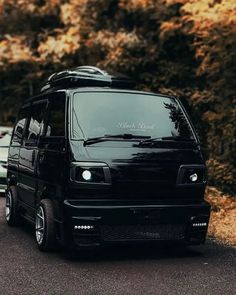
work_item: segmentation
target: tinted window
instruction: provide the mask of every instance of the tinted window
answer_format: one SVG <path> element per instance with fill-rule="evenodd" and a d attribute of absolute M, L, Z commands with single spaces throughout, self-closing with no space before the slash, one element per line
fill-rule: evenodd
<path fill-rule="evenodd" d="M 18 116 L 14 130 L 13 135 L 13 142 L 16 141 L 18 141 L 22 139 L 24 130 L 26 125 L 27 120 L 29 112 L 29 109 L 27 108 L 25 108 L 21 110 Z"/>
<path fill-rule="evenodd" d="M 106 134 L 123 134 L 125 133 L 137 135 L 142 135 L 154 137 L 177 136 L 182 136 L 190 138 L 193 136 L 187 120 L 177 101 L 173 98 L 159 96 L 139 94 L 90 92 L 91 93 L 78 93 L 74 95 L 73 106 L 73 116 L 72 129 L 73 138 L 79 138 L 83 137 L 87 138 L 92 137 L 102 136 Z"/>
<path fill-rule="evenodd" d="M 43 130 L 43 122 L 46 111 L 46 109 L 47 103 L 45 102 L 43 103 L 37 103 L 33 105 L 31 109 L 31 113 L 29 123 L 25 136 L 24 135 L 25 140 L 36 142 L 38 139 Z"/>
<path fill-rule="evenodd" d="M 50 102 L 49 114 L 48 118 L 48 122 L 46 130 L 46 136 L 56 136 L 56 137 L 60 136 L 65 136 L 65 97 L 61 95 L 54 97 Z"/>

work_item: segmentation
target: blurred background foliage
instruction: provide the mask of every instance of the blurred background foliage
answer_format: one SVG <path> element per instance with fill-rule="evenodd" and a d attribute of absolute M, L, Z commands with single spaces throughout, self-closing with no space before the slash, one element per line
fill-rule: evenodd
<path fill-rule="evenodd" d="M 236 189 L 236 36 L 236 0 L 66 0 L 0 0 L 0 124 L 11 124 L 21 103 L 30 94 L 37 92 L 45 79 L 53 72 L 72 66 L 83 65 L 96 65 L 104 69 L 128 74 L 137 80 L 141 89 L 178 95 L 187 106 L 199 134 L 208 162 L 210 184 L 216 186 L 229 193 L 235 193 Z"/>

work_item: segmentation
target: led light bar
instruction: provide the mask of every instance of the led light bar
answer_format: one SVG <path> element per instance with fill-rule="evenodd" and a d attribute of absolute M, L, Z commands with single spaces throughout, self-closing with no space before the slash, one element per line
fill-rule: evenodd
<path fill-rule="evenodd" d="M 193 223 L 192 226 L 195 227 L 206 227 L 207 225 L 207 223 L 205 222 L 203 223 Z"/>
<path fill-rule="evenodd" d="M 75 224 L 74 229 L 85 230 L 95 229 L 94 228 L 94 226 L 92 225 L 76 225 Z"/>

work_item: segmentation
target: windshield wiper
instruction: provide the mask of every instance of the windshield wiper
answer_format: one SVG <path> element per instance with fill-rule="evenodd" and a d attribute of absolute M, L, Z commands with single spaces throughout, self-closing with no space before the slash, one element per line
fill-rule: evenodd
<path fill-rule="evenodd" d="M 115 138 L 121 139 L 125 139 L 123 140 L 130 139 L 140 139 L 147 140 L 151 139 L 151 136 L 136 135 L 132 134 L 118 134 L 112 135 L 106 134 L 106 135 L 98 137 L 90 138 L 84 141 L 84 146 L 89 145 L 100 142 L 105 141 L 111 139 L 117 139 Z"/>
<path fill-rule="evenodd" d="M 166 136 L 164 137 L 151 138 L 149 139 L 143 140 L 139 143 L 140 145 L 144 143 L 151 143 L 157 141 L 179 141 L 188 142 L 192 142 L 196 141 L 194 139 L 182 136 Z"/>

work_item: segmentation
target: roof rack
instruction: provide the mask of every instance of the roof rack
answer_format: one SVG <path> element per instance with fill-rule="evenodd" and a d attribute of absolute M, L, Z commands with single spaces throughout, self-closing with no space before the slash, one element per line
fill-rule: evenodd
<path fill-rule="evenodd" d="M 52 89 L 58 89 L 66 87 L 70 88 L 73 87 L 79 87 L 92 86 L 120 88 L 128 89 L 132 89 L 137 84 L 133 80 L 127 77 L 119 75 L 117 76 L 108 74 L 107 72 L 93 66 L 80 66 L 75 68 L 66 70 L 52 74 L 48 79 L 45 85 L 41 88 L 41 92 L 48 91 Z"/>

